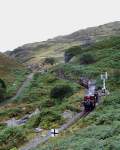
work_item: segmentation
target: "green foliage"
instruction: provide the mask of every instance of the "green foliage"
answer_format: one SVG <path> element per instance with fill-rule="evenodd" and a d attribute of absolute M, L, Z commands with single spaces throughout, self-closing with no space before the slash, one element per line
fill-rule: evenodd
<path fill-rule="evenodd" d="M 9 149 L 12 150 L 18 150 L 18 149 L 14 147 L 15 148 Z"/>
<path fill-rule="evenodd" d="M 6 128 L 0 132 L 0 150 L 4 150 L 2 149 L 7 150 L 11 149 L 9 148 L 17 147 L 26 141 L 26 139 L 25 134 L 24 134 L 22 129 L 18 128 L 13 127 L 15 128 L 10 127 L 12 128 Z"/>
<path fill-rule="evenodd" d="M 86 53 L 87 54 L 83 54 L 81 57 L 80 55 L 80 63 L 83 64 L 91 64 L 95 62 L 95 56 L 94 56 L 90 53 Z"/>
<path fill-rule="evenodd" d="M 97 86 L 101 86 L 100 75 L 101 73 L 107 71 L 109 75 L 107 82 L 107 87 L 109 87 L 110 91 L 110 95 L 103 98 L 102 97 L 102 101 L 95 111 L 91 112 L 88 116 L 83 119 L 80 120 L 63 134 L 62 133 L 62 137 L 58 137 L 58 138 L 52 141 L 51 141 L 46 145 L 41 146 L 36 149 L 37 150 L 51 150 L 55 149 L 64 150 L 68 149 L 75 150 L 119 150 L 120 148 L 120 108 L 120 83 L 120 75 L 119 71 L 120 65 L 120 37 L 111 37 L 113 38 L 96 43 L 88 48 L 84 48 L 84 51 L 81 51 L 81 54 L 77 54 L 74 63 L 71 63 L 63 65 L 56 66 L 53 71 L 58 75 L 59 71 L 60 70 L 64 70 L 64 75 L 69 78 L 78 80 L 80 76 L 83 76 L 89 78 L 93 78 L 97 79 Z M 95 57 L 95 63 L 91 63 L 83 66 L 79 64 L 79 59 L 81 55 L 86 55 L 89 53 L 93 53 Z M 68 110 L 74 108 L 73 105 L 67 103 Z"/>
<path fill-rule="evenodd" d="M 26 76 L 29 74 L 28 69 L 27 71 L 24 67 L 23 69 L 19 70 L 21 69 L 13 69 L 11 75 L 12 73 L 12 75 L 15 79 L 15 80 L 11 82 L 11 81 L 8 82 L 7 87 L 7 94 L 6 92 L 7 98 L 9 98 L 15 95 L 17 90 L 18 90 L 21 85 L 26 78 Z"/>
<path fill-rule="evenodd" d="M 76 54 L 80 54 L 82 50 L 80 46 L 74 46 L 65 50 L 64 59 L 65 59 L 65 63 L 69 62 L 72 58 L 72 57 L 78 55 Z"/>
<path fill-rule="evenodd" d="M 5 82 L 1 79 L 0 80 L 0 101 L 4 100 L 6 95 L 6 86 Z"/>
<path fill-rule="evenodd" d="M 108 149 L 116 150 L 120 150 L 120 104 L 120 89 L 119 91 L 120 83 L 120 75 L 119 71 L 120 65 L 120 37 L 114 37 L 104 41 L 95 43 L 95 44 L 89 47 L 85 47 L 81 49 L 80 47 L 73 47 L 67 50 L 66 49 L 66 53 L 70 53 L 75 56 L 75 60 L 71 63 L 58 65 L 51 69 L 51 73 L 49 72 L 42 75 L 39 72 L 35 75 L 33 80 L 28 88 L 24 92 L 21 101 L 31 104 L 32 108 L 40 108 L 41 113 L 37 115 L 30 118 L 24 128 L 26 129 L 29 128 L 30 132 L 33 127 L 37 127 L 39 126 L 45 129 L 48 129 L 58 127 L 65 122 L 61 115 L 65 110 L 70 110 L 74 112 L 79 112 L 80 110 L 79 106 L 82 99 L 79 94 L 80 86 L 72 82 L 75 81 L 79 81 L 80 76 L 88 78 L 96 79 L 98 87 L 101 83 L 100 78 L 100 73 L 107 71 L 109 75 L 107 82 L 107 86 L 110 90 L 110 95 L 104 98 L 102 103 L 97 107 L 95 111 L 91 112 L 88 116 L 80 120 L 73 126 L 65 132 L 62 136 L 52 142 L 47 145 L 43 145 L 38 148 L 40 150 L 49 150 L 58 149 L 65 150 L 69 149 L 73 150 L 110 150 Z M 0 127 L 0 136 L 4 130 L 5 137 L 1 138 L 6 140 L 2 145 L 7 146 L 6 138 L 8 141 L 12 141 L 10 144 L 13 145 L 8 147 L 12 148 L 20 145 L 22 140 L 18 142 L 19 138 L 23 137 L 23 135 L 18 134 L 19 136 L 17 139 L 15 144 L 11 144 L 14 141 L 12 137 L 16 140 L 15 133 L 13 135 L 7 136 L 8 135 L 5 131 L 5 126 L 1 124 Z M 18 109 L 12 110 L 0 111 L 0 116 L 6 116 L 6 114 L 10 115 L 11 117 L 15 116 L 20 115 L 21 111 Z M 22 73 L 17 80 L 22 81 Z M 61 71 L 62 73 L 61 79 L 58 78 Z M 63 79 L 71 79 L 71 81 L 67 81 Z M 80 64 L 80 57 L 82 61 L 82 64 Z M 16 72 L 16 76 L 18 76 L 19 72 Z M 61 100 L 63 99 L 62 103 L 57 99 Z"/>
<path fill-rule="evenodd" d="M 113 73 L 111 79 L 112 80 L 114 81 L 116 85 L 120 85 L 120 70 L 116 69 L 113 71 Z"/>
<path fill-rule="evenodd" d="M 57 85 L 59 86 L 55 86 L 51 91 L 50 96 L 52 98 L 54 98 L 62 100 L 63 98 L 71 96 L 73 93 L 73 92 L 72 88 L 68 85 Z"/>
<path fill-rule="evenodd" d="M 73 54 L 71 55 L 74 56 L 81 53 L 82 50 L 80 46 L 74 46 L 72 47 L 67 49 L 66 48 L 65 53 Z"/>
<path fill-rule="evenodd" d="M 12 109 L 9 110 L 8 114 L 10 118 L 14 117 L 19 116 L 22 112 L 21 108 L 17 108 L 19 107 Z"/>
<path fill-rule="evenodd" d="M 1 79 L 0 80 L 0 87 L 6 89 L 6 85 L 4 81 Z"/>
<path fill-rule="evenodd" d="M 31 128 L 39 126 L 44 128 L 46 129 L 57 126 L 57 127 L 61 124 L 62 124 L 64 120 L 61 116 L 61 115 L 65 109 L 67 109 L 66 105 L 67 106 L 70 105 L 70 104 L 72 100 L 70 99 L 69 101 L 68 96 L 69 96 L 75 93 L 79 90 L 80 90 L 80 86 L 78 84 L 71 82 L 59 79 L 53 74 L 51 73 L 47 73 L 43 75 L 40 74 L 40 73 L 36 73 L 38 74 L 35 74 L 34 78 L 29 87 L 25 92 L 22 99 L 24 102 L 28 102 L 32 104 L 34 106 L 32 107 L 37 107 L 39 108 L 41 112 L 40 115 L 37 115 L 31 118 L 30 119 L 27 123 L 26 129 L 27 128 Z M 50 97 L 51 92 L 55 87 L 59 87 L 58 88 L 59 95 L 61 91 L 62 93 L 63 93 L 62 96 L 60 94 L 60 97 L 64 98 L 64 101 L 62 103 L 57 99 Z M 77 109 L 73 106 L 73 109 L 72 106 L 73 105 L 75 105 L 78 102 L 74 101 L 76 103 L 71 104 L 71 107 L 70 108 L 72 109 L 76 111 Z M 64 93 L 62 92 L 66 92 L 67 93 Z M 50 109 L 50 113 L 49 111 Z"/>
<path fill-rule="evenodd" d="M 58 125 L 63 123 L 64 120 L 63 119 L 60 114 L 60 112 L 55 112 L 57 111 L 47 109 L 43 109 L 40 113 L 41 114 L 32 117 L 27 124 L 28 124 L 28 127 L 34 127 L 34 128 L 39 126 L 40 124 L 40 128 L 41 127 L 45 129 L 49 129 L 53 127 L 58 126 Z"/>
<path fill-rule="evenodd" d="M 49 64 L 53 65 L 56 61 L 55 62 L 55 58 L 51 57 L 47 58 L 45 58 L 44 62 L 45 64 Z"/>

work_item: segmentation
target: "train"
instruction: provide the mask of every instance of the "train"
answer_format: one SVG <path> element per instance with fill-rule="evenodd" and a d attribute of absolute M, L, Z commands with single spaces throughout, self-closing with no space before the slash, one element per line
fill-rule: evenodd
<path fill-rule="evenodd" d="M 83 101 L 84 107 L 84 111 L 90 111 L 94 110 L 94 109 L 96 105 L 96 102 L 97 104 L 99 100 L 99 96 L 98 89 L 96 89 L 95 81 L 88 81 L 88 84 L 86 84 L 88 88 L 86 89 L 86 93 L 84 97 L 84 103 Z"/>
<path fill-rule="evenodd" d="M 84 96 L 84 102 L 83 103 L 84 107 L 84 111 L 91 111 L 95 108 L 96 104 L 95 96 L 91 95 L 87 95 L 89 96 Z"/>

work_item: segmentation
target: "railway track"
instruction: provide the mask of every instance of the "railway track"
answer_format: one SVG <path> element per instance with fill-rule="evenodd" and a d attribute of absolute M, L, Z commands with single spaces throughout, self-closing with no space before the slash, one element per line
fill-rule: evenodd
<path fill-rule="evenodd" d="M 37 136 L 33 139 L 29 141 L 26 145 L 19 149 L 20 150 L 29 150 L 38 146 L 39 144 L 47 142 L 51 137 L 51 131 L 48 131 L 47 135 L 45 137 L 41 137 L 40 135 Z M 87 116 L 90 112 L 85 112 L 83 111 L 79 113 L 72 118 L 66 123 L 64 124 L 59 128 L 58 129 L 59 133 L 60 133 L 64 130 L 65 130 L 72 125 L 79 119 L 83 119 L 82 118 Z"/>

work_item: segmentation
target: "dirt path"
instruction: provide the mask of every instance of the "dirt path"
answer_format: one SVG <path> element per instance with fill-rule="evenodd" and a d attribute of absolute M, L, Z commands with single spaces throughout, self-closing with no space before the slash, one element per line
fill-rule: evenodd
<path fill-rule="evenodd" d="M 19 97 L 23 92 L 26 87 L 28 87 L 32 79 L 33 79 L 34 73 L 32 73 L 28 75 L 26 79 L 23 83 L 22 85 L 19 89 L 16 94 L 11 100 L 13 101 L 18 98 L 19 98 Z"/>
<path fill-rule="evenodd" d="M 11 98 L 6 100 L 1 103 L 0 102 L 0 106 L 4 106 L 4 105 L 9 103 L 20 97 L 20 96 L 23 92 L 26 87 L 28 87 L 32 79 L 33 79 L 34 73 L 32 73 L 28 75 L 25 81 L 24 81 L 22 85 L 18 90 L 16 94 L 16 95 Z"/>

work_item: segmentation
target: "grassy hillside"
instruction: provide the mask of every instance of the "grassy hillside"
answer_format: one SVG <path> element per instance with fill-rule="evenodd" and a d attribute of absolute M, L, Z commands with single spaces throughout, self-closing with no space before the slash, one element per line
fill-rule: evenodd
<path fill-rule="evenodd" d="M 22 82 L 25 78 L 27 72 L 25 68 L 14 60 L 1 53 L 0 54 L 0 79 L 4 80 L 5 83 L 7 87 L 7 97 L 10 97 L 15 94 L 16 90 L 18 89 Z"/>
<path fill-rule="evenodd" d="M 30 85 L 25 89 L 23 94 L 12 104 L 5 107 L 1 108 L 0 113 L 0 118 L 1 122 L 8 119 L 13 117 L 20 118 L 27 114 L 31 113 L 38 107 L 41 113 L 37 114 L 29 119 L 26 124 L 20 127 L 16 127 L 15 131 L 11 128 L 6 127 L 6 125 L 0 124 L 0 142 L 1 150 L 7 150 L 14 147 L 18 147 L 35 136 L 34 127 L 41 127 L 45 133 L 49 129 L 58 127 L 68 120 L 63 117 L 63 113 L 67 111 L 72 111 L 73 115 L 80 111 L 80 102 L 82 101 L 84 94 L 84 89 L 78 84 L 73 82 L 73 80 L 77 80 L 81 77 L 85 77 L 95 79 L 97 80 L 97 84 L 99 87 L 102 83 L 100 79 L 100 74 L 106 71 L 108 72 L 109 76 L 107 83 L 107 87 L 110 91 L 110 95 L 103 98 L 102 104 L 97 107 L 91 114 L 84 119 L 80 120 L 57 138 L 49 141 L 46 145 L 41 145 L 34 150 L 53 150 L 57 149 L 64 150 L 68 149 L 75 150 L 99 150 L 103 149 L 107 150 L 111 149 L 116 150 L 120 149 L 120 146 L 118 142 L 120 138 L 120 118 L 119 109 L 120 101 L 119 103 L 120 95 L 120 70 L 119 72 L 120 64 L 120 37 L 113 37 L 109 39 L 96 43 L 91 46 L 82 48 L 80 47 L 68 48 L 66 51 L 71 53 L 74 49 L 74 55 L 71 59 L 69 63 L 63 64 L 63 63 L 52 67 L 48 72 L 43 73 L 43 74 L 39 72 L 35 74 L 33 79 Z M 8 142 L 6 144 L 6 138 L 9 138 Z M 21 144 L 21 138 L 24 139 Z M 13 137 L 16 141 L 14 143 Z M 19 138 L 16 136 L 19 135 Z"/>
<path fill-rule="evenodd" d="M 119 144 L 120 136 L 120 109 L 119 111 L 120 103 L 120 48 L 120 37 L 116 37 L 111 38 L 111 39 L 96 43 L 96 44 L 88 48 L 84 48 L 84 50 L 81 50 L 80 54 L 77 53 L 77 54 L 72 61 L 72 62 L 62 65 L 56 66 L 57 67 L 53 69 L 57 75 L 61 70 L 64 71 L 65 76 L 73 79 L 73 78 L 77 80 L 80 76 L 84 76 L 97 79 L 97 82 L 99 86 L 101 83 L 99 75 L 103 72 L 106 71 L 108 72 L 109 76 L 107 83 L 107 86 L 110 91 L 110 95 L 103 98 L 103 102 L 97 107 L 95 111 L 94 111 L 84 119 L 80 120 L 74 125 L 58 137 L 50 140 L 47 144 L 40 146 L 34 150 L 51 150 L 55 149 L 64 150 L 68 149 L 71 150 L 102 150 L 100 149 L 107 150 L 119 150 L 120 148 L 120 142 Z M 83 63 L 83 61 L 81 64 L 81 59 L 84 59 L 83 55 L 87 55 L 87 54 L 91 55 L 95 60 L 95 61 L 88 64 Z"/>
<path fill-rule="evenodd" d="M 77 84 L 72 82 L 67 81 L 58 79 L 57 77 L 50 73 L 47 73 L 42 75 L 38 72 L 34 77 L 34 78 L 29 87 L 26 88 L 22 96 L 13 103 L 12 104 L 5 107 L 2 107 L 0 111 L 0 132 L 2 132 L 2 134 L 0 134 L 0 138 L 4 139 L 0 141 L 0 149 L 3 150 L 7 150 L 10 148 L 14 147 L 18 147 L 22 145 L 20 141 L 21 138 L 24 137 L 25 141 L 22 142 L 24 142 L 27 140 L 29 140 L 35 136 L 36 134 L 33 130 L 37 127 L 41 127 L 43 130 L 43 134 L 45 134 L 47 130 L 55 127 L 59 127 L 68 120 L 64 118 L 62 114 L 67 110 L 71 110 L 74 114 L 75 113 L 79 111 L 79 102 L 82 100 L 83 92 L 82 88 Z M 40 113 L 30 118 L 25 125 L 20 127 L 16 127 L 16 130 L 13 134 L 13 129 L 8 127 L 2 123 L 5 120 L 7 120 L 14 117 L 17 119 L 22 117 L 26 115 L 27 114 L 32 113 L 37 107 L 40 111 Z M 59 98 L 60 94 L 55 98 L 51 96 L 51 90 L 55 88 L 56 87 L 62 87 L 63 91 L 61 93 L 66 92 L 66 88 L 70 89 L 70 93 L 68 90 L 64 97 Z M 16 135 L 15 136 L 14 138 L 16 139 L 18 134 L 19 134 L 19 130 L 22 130 L 20 137 L 16 143 L 12 142 L 8 141 L 6 145 L 5 146 L 6 136 L 7 136 L 6 132 L 10 135 L 10 139 L 13 139 L 12 134 Z"/>
<path fill-rule="evenodd" d="M 81 45 L 89 45 L 94 42 L 103 40 L 104 38 L 108 38 L 112 36 L 119 36 L 120 34 L 120 22 L 118 21 L 119 22 L 114 22 L 110 23 L 95 27 L 93 27 L 77 31 L 71 34 L 64 36 L 59 36 L 55 38 L 47 40 L 47 41 L 32 43 L 21 46 L 10 52 L 6 53 L 7 54 L 12 57 L 16 58 L 19 61 L 27 65 L 30 64 L 38 64 L 46 57 L 55 57 L 57 60 L 57 62 L 63 62 L 63 60 L 64 50 L 72 46 Z"/>

